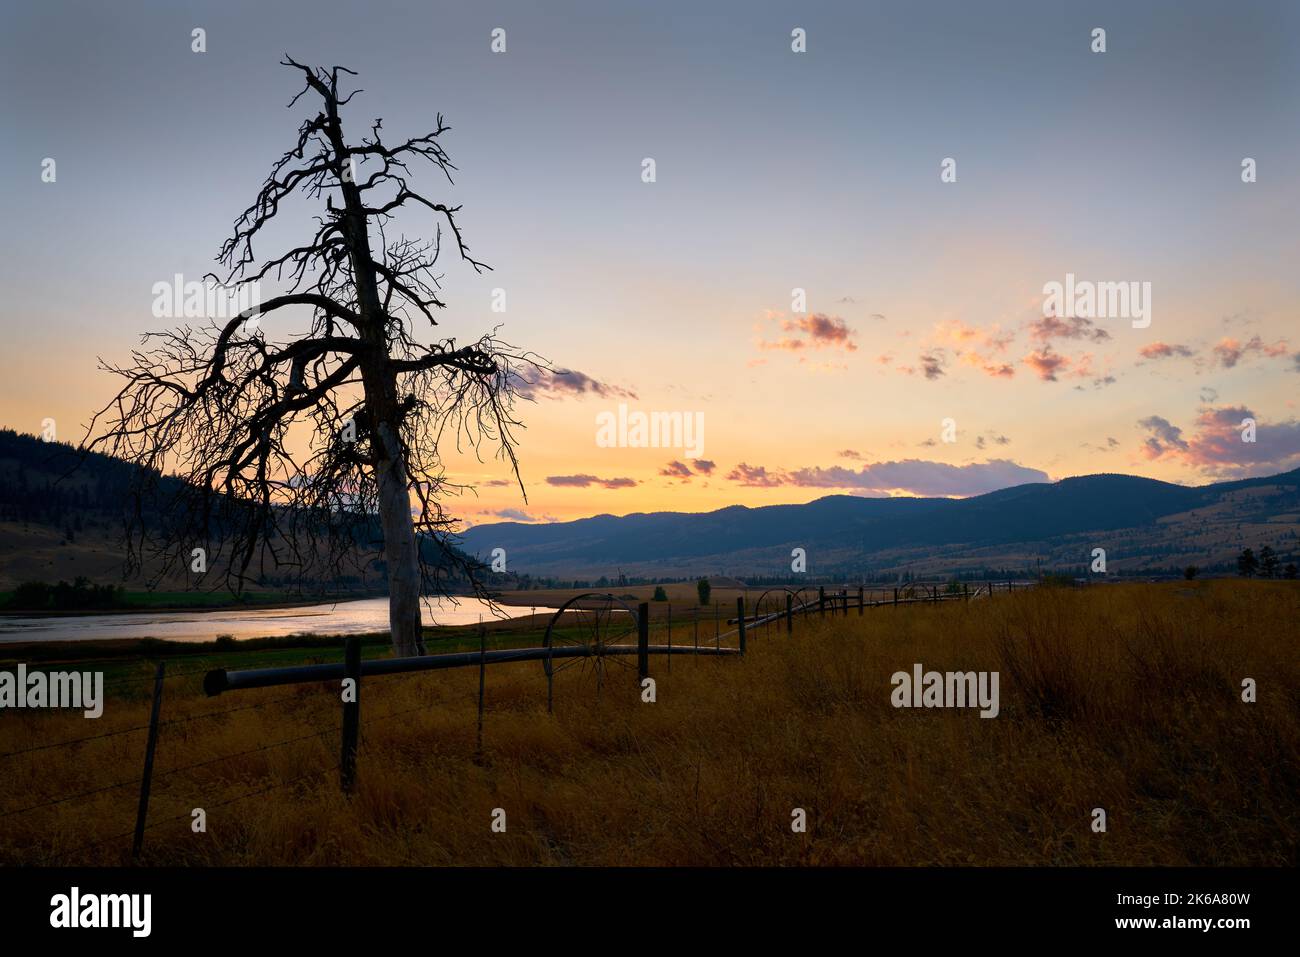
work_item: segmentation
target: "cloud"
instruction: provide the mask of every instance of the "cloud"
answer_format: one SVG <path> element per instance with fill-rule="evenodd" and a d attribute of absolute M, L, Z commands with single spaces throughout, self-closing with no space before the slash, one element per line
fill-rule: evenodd
<path fill-rule="evenodd" d="M 1181 457 L 1184 461 L 1214 475 L 1244 475 L 1254 472 L 1286 471 L 1300 465 L 1300 422 L 1294 419 L 1272 423 L 1260 421 L 1249 408 L 1242 406 L 1201 409 L 1196 420 L 1196 431 Z M 1245 418 L 1255 420 L 1255 442 L 1247 442 L 1243 440 Z"/>
<path fill-rule="evenodd" d="M 678 460 L 673 460 L 667 464 L 664 468 L 659 471 L 658 475 L 673 478 L 680 478 L 688 481 L 694 474 L 688 465 Z"/>
<path fill-rule="evenodd" d="M 1285 354 L 1288 350 L 1287 340 L 1279 340 L 1271 345 L 1265 343 L 1257 334 L 1245 343 L 1232 337 L 1224 337 L 1212 349 L 1216 362 L 1224 368 L 1233 368 L 1244 358 L 1251 355 L 1261 355 L 1267 357 L 1275 357 Z"/>
<path fill-rule="evenodd" d="M 1108 436 L 1106 440 L 1106 445 L 1095 445 L 1088 443 L 1082 443 L 1080 447 L 1101 453 L 1107 453 L 1113 450 L 1120 445 L 1119 441 L 1113 437 Z"/>
<path fill-rule="evenodd" d="M 697 473 L 708 476 L 713 474 L 717 464 L 712 460 L 701 459 L 695 459 L 693 463 Z"/>
<path fill-rule="evenodd" d="M 532 522 L 533 518 L 524 511 L 516 508 L 506 508 L 489 513 L 497 517 L 525 522 Z"/>
<path fill-rule="evenodd" d="M 517 374 L 512 374 L 511 381 L 517 393 L 523 397 L 535 399 L 541 397 L 555 399 L 593 395 L 600 398 L 638 398 L 637 394 L 630 390 L 604 383 L 576 370 L 559 370 L 552 372 L 538 369 L 531 380 Z"/>
<path fill-rule="evenodd" d="M 1100 389 L 1117 382 L 1116 376 L 1110 375 L 1099 377 L 1092 378 L 1092 387 L 1095 389 Z M 1073 388 L 1077 391 L 1085 391 L 1084 385 L 1077 385 Z"/>
<path fill-rule="evenodd" d="M 951 346 L 959 350 L 964 348 L 975 347 L 993 352 L 1004 352 L 1014 337 L 1014 333 L 1002 330 L 997 323 L 988 328 L 970 325 L 958 319 L 940 321 L 936 324 L 930 338 L 932 342 Z"/>
<path fill-rule="evenodd" d="M 1048 475 L 1043 471 L 1026 467 L 1004 458 L 958 466 L 929 460 L 906 459 L 874 463 L 857 470 L 839 466 L 802 468 L 790 471 L 741 464 L 728 478 L 741 484 L 758 487 L 785 486 L 857 490 L 880 493 L 898 492 L 930 496 L 964 496 L 980 494 L 1018 484 L 1049 481 Z"/>
<path fill-rule="evenodd" d="M 615 489 L 633 487 L 637 484 L 636 480 L 624 477 L 616 478 L 600 478 L 596 476 L 587 474 L 574 474 L 576 475 L 548 476 L 545 481 L 550 485 L 560 487 L 579 487 L 584 488 L 595 485 L 610 489 Z"/>
<path fill-rule="evenodd" d="M 1186 451 L 1189 447 L 1187 441 L 1182 438 L 1182 430 L 1161 416 L 1152 415 L 1138 421 L 1138 425 L 1149 433 L 1143 444 L 1142 452 L 1145 457 L 1154 460 L 1179 450 Z"/>
<path fill-rule="evenodd" d="M 944 375 L 947 361 L 946 355 L 942 349 L 935 349 L 921 355 L 920 360 L 925 378 L 929 380 L 934 380 Z"/>
<path fill-rule="evenodd" d="M 1029 353 L 1020 360 L 1032 369 L 1042 381 L 1057 381 L 1057 373 L 1066 371 L 1070 366 L 1070 360 L 1052 351 L 1050 345 L 1045 345 L 1039 351 Z"/>
<path fill-rule="evenodd" d="M 1006 351 L 1014 337 L 1014 333 L 1003 330 L 996 324 L 988 328 L 970 325 L 957 318 L 937 323 L 927 339 L 928 352 L 921 357 L 923 371 L 928 379 L 934 379 L 944 374 L 948 365 L 947 350 L 951 350 L 961 363 L 978 369 L 991 377 L 1014 378 L 1014 367 L 996 356 Z"/>
<path fill-rule="evenodd" d="M 1152 360 L 1176 357 L 1189 357 L 1195 355 L 1195 351 L 1186 346 L 1178 344 L 1171 344 L 1158 341 L 1144 346 L 1139 351 L 1140 356 L 1145 359 Z"/>
<path fill-rule="evenodd" d="M 837 452 L 838 457 L 853 460 L 860 460 L 863 458 L 862 454 L 855 450 L 851 449 L 847 449 Z"/>
<path fill-rule="evenodd" d="M 1030 337 L 1046 345 L 1057 339 L 1104 341 L 1111 339 L 1110 332 L 1098 327 L 1092 320 L 1082 317 L 1061 318 L 1054 316 L 1045 316 L 1029 323 Z"/>
<path fill-rule="evenodd" d="M 1245 353 L 1240 341 L 1230 337 L 1226 337 L 1213 347 L 1213 351 L 1216 361 L 1225 368 L 1235 367 Z"/>
<path fill-rule="evenodd" d="M 775 487 L 785 484 L 778 475 L 769 475 L 765 467 L 758 466 L 751 466 L 744 462 L 740 462 L 725 478 L 742 485 L 752 487 Z"/>
<path fill-rule="evenodd" d="M 844 319 L 819 313 L 791 318 L 780 318 L 780 326 L 783 332 L 795 334 L 775 341 L 759 341 L 759 348 L 765 350 L 799 351 L 806 348 L 817 349 L 831 348 L 851 352 L 859 348 L 854 340 L 855 331 L 849 328 Z M 783 314 L 771 314 L 775 318 Z"/>
<path fill-rule="evenodd" d="M 989 361 L 985 356 L 975 352 L 968 352 L 962 355 L 961 360 L 964 364 L 973 366 L 979 369 L 987 375 L 994 378 L 1012 378 L 1015 374 L 1015 369 L 1011 364 L 1004 362 Z"/>

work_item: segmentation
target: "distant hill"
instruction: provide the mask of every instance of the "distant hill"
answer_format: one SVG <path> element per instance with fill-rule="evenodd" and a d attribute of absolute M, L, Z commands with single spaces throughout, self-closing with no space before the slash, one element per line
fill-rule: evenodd
<path fill-rule="evenodd" d="M 101 584 L 122 583 L 124 557 L 122 547 L 123 518 L 131 504 L 131 481 L 135 467 L 108 455 L 82 452 L 66 443 L 47 443 L 34 436 L 0 428 L 0 590 L 10 590 L 23 581 L 71 581 L 79 575 Z M 385 571 L 378 551 L 360 554 L 362 562 L 374 560 L 368 568 L 332 585 L 351 590 L 372 591 L 386 587 Z M 162 585 L 179 590 L 193 586 L 189 576 L 183 571 L 163 577 Z M 289 583 L 293 573 L 286 571 L 283 579 L 270 578 L 261 583 L 270 589 Z M 377 544 L 381 539 L 377 520 L 369 538 Z M 427 553 L 433 561 L 436 550 L 430 542 Z M 454 588 L 467 583 L 452 575 Z M 179 480 L 163 478 L 163 488 Z M 139 580 L 125 584 L 136 588 L 143 583 Z"/>
<path fill-rule="evenodd" d="M 1230 567 L 1242 547 L 1270 545 L 1288 561 L 1300 550 L 1300 469 L 1280 475 L 1193 487 L 1119 474 L 1100 474 L 1018 486 L 966 499 L 825 497 L 806 504 L 752 508 L 733 506 L 707 513 L 641 512 L 620 517 L 605 515 L 556 524 L 498 523 L 473 527 L 461 536 L 465 549 L 482 557 L 497 547 L 505 548 L 512 571 L 541 575 L 592 577 L 618 569 L 630 575 L 788 575 L 792 548 L 806 549 L 809 574 L 890 575 L 907 571 L 929 574 L 990 569 L 1087 566 L 1093 547 L 1105 547 L 1110 571 Z"/>
<path fill-rule="evenodd" d="M 501 523 L 472 527 L 460 537 L 464 550 L 485 560 L 496 546 L 506 548 L 511 573 L 559 578 L 719 576 L 789 576 L 791 549 L 805 548 L 810 576 L 888 577 L 904 572 L 927 576 L 985 570 L 1086 567 L 1093 547 L 1105 547 L 1110 571 L 1168 570 L 1193 564 L 1205 569 L 1231 569 L 1241 548 L 1271 545 L 1286 561 L 1300 561 L 1300 469 L 1275 476 L 1188 487 L 1128 475 L 1102 474 L 1017 486 L 966 499 L 825 497 L 803 505 L 733 506 L 706 513 L 658 512 L 599 516 L 556 524 Z M 94 452 L 83 458 L 75 448 L 0 429 L 0 590 L 32 579 L 52 582 L 81 575 L 101 583 L 121 581 L 120 537 L 133 466 Z M 379 569 L 358 587 L 383 586 Z"/>

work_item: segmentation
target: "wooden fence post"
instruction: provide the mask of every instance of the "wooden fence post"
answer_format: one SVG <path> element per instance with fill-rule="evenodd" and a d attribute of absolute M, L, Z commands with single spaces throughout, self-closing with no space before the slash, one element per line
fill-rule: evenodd
<path fill-rule="evenodd" d="M 669 651 L 667 656 L 666 667 L 668 672 L 671 672 L 671 666 L 672 656 L 671 652 L 672 644 L 672 627 L 671 604 L 667 605 L 667 644 Z"/>
<path fill-rule="evenodd" d="M 792 634 L 793 630 L 793 595 L 787 592 L 786 595 L 786 612 L 787 634 Z"/>
<path fill-rule="evenodd" d="M 864 613 L 864 602 L 865 598 L 864 593 L 864 588 L 860 585 L 858 589 L 858 609 L 860 618 Z"/>
<path fill-rule="evenodd" d="M 340 782 L 342 791 L 346 794 L 352 793 L 355 785 L 355 779 L 359 729 L 359 716 L 361 673 L 361 646 L 359 638 L 348 638 L 345 647 L 345 679 L 352 679 L 352 700 L 343 702 L 342 742 L 340 764 Z"/>
<path fill-rule="evenodd" d="M 893 603 L 895 607 L 898 605 L 899 599 L 899 591 L 897 587 L 894 587 L 893 592 Z"/>
<path fill-rule="evenodd" d="M 157 664 L 155 678 L 154 691 L 138 805 L 132 852 L 132 858 L 138 858 L 142 848 L 150 794 L 153 763 L 156 747 L 163 688 L 165 665 L 161 659 Z"/>
<path fill-rule="evenodd" d="M 642 681 L 649 676 L 649 655 L 648 648 L 649 626 L 649 603 L 641 602 L 638 609 L 638 669 L 639 681 Z"/>
<path fill-rule="evenodd" d="M 739 640 L 739 648 L 742 656 L 746 653 L 745 601 L 744 596 L 737 596 L 737 603 L 738 632 Z"/>
<path fill-rule="evenodd" d="M 819 586 L 819 617 L 825 617 L 825 590 L 824 586 Z"/>

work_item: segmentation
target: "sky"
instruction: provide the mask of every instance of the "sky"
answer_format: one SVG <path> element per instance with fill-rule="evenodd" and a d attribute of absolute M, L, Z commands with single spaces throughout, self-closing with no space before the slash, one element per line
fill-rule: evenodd
<path fill-rule="evenodd" d="M 142 333 L 155 328 L 152 286 L 177 274 L 199 278 L 312 107 L 285 108 L 302 83 L 279 59 L 355 69 L 361 89 L 343 117 L 355 140 L 380 116 L 389 139 L 426 133 L 443 113 L 455 184 L 417 172 L 417 185 L 454 204 L 474 256 L 494 267 L 482 275 L 447 259 L 439 328 L 420 335 L 470 341 L 492 329 L 572 374 L 539 384 L 519 410 L 523 496 L 499 462 L 448 454 L 450 477 L 476 489 L 449 508 L 469 523 L 803 502 L 827 495 L 970 495 L 1025 482 L 1117 471 L 1191 485 L 1300 467 L 1300 123 L 1300 6 L 1293 3 L 627 3 L 6 3 L 0 17 L 0 235 L 0 426 L 36 433 L 53 418 L 60 439 L 75 441 L 115 388 L 97 360 L 125 361 Z M 598 421 L 625 414 L 678 413 L 704 426 L 693 446 L 630 447 L 601 440 Z M 1135 283 L 1140 296 L 1119 316 L 1080 302 L 1044 302 L 1071 275 L 1080 283 Z M 308 201 L 286 213 L 280 239 L 305 239 L 315 208 Z M 434 216 L 409 215 L 401 228 L 428 237 Z M 267 322 L 268 337 L 293 335 L 292 318 Z M 205 30 L 206 52 L 192 51 L 193 29 Z M 493 312 L 493 290 L 505 289 L 506 312 Z M 505 30 L 505 52 L 492 51 L 493 30 Z"/>

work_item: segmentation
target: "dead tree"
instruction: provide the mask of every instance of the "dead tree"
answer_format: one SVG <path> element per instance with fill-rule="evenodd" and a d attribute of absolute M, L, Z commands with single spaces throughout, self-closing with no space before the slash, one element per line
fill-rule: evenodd
<path fill-rule="evenodd" d="M 302 73 L 306 84 L 288 106 L 307 96 L 320 99 L 320 110 L 300 125 L 295 145 L 276 162 L 255 201 L 240 215 L 217 258 L 223 274 L 204 277 L 235 296 L 247 284 L 277 283 L 279 293 L 223 321 L 146 335 L 129 365 L 100 365 L 127 380 L 117 395 L 91 422 L 84 445 L 134 462 L 140 479 L 127 527 L 128 569 L 152 568 L 156 579 L 184 564 L 200 546 L 231 589 L 288 572 L 298 583 L 340 581 L 346 569 L 366 568 L 380 539 L 386 568 L 392 641 L 397 654 L 421 653 L 421 594 L 443 594 L 448 574 L 472 573 L 473 565 L 446 542 L 454 523 L 442 509 L 445 496 L 459 489 L 446 479 L 439 447 L 492 447 L 519 478 L 513 438 L 515 389 L 529 369 L 546 368 L 536 356 L 518 353 L 491 333 L 464 347 L 447 338 L 423 345 L 413 330 L 444 307 L 436 266 L 445 240 L 458 259 L 478 272 L 489 268 L 472 257 L 456 218 L 460 208 L 434 201 L 412 187 L 409 163 L 429 163 L 450 182 L 453 167 L 439 140 L 448 130 L 440 114 L 433 132 L 391 146 L 384 142 L 379 119 L 359 145 L 347 145 L 340 111 L 359 90 L 340 92 L 341 67 L 311 69 L 287 57 L 282 64 Z M 325 205 L 308 242 L 267 261 L 255 258 L 254 243 L 294 194 Z M 399 211 L 431 213 L 438 221 L 431 241 L 391 237 Z M 304 332 L 273 343 L 268 327 L 274 321 L 300 316 Z"/>

